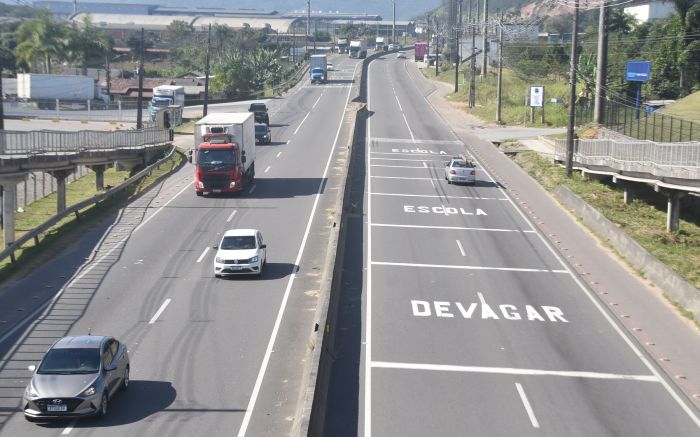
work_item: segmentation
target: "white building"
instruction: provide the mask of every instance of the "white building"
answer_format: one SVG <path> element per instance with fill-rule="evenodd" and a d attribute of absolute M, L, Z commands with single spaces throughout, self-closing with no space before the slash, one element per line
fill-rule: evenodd
<path fill-rule="evenodd" d="M 636 19 L 638 23 L 644 23 L 644 22 L 662 19 L 672 15 L 676 12 L 672 2 L 653 1 L 646 3 L 640 4 L 624 8 L 624 12 L 633 15 Z"/>

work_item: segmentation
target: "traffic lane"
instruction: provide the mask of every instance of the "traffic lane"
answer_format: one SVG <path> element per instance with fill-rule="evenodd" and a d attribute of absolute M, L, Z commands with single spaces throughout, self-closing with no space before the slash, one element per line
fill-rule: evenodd
<path fill-rule="evenodd" d="M 467 435 L 510 436 L 606 436 L 627 435 L 631 436 L 696 435 L 697 429 L 689 419 L 670 399 L 661 384 L 655 382 L 588 379 L 553 376 L 538 376 L 382 368 L 374 367 L 373 372 L 373 434 L 385 436 Z"/>
<path fill-rule="evenodd" d="M 481 229 L 524 230 L 532 230 L 531 226 L 526 222 L 508 202 L 502 201 L 467 199 L 413 198 L 398 196 L 381 196 L 373 195 L 371 199 L 372 205 L 372 223 L 413 226 L 454 227 L 461 227 Z"/>
<path fill-rule="evenodd" d="M 442 139 L 452 140 L 456 139 L 451 129 L 437 113 L 430 106 L 425 104 L 425 98 L 415 84 L 414 80 L 408 75 L 407 69 L 407 62 L 400 59 L 392 59 L 387 65 L 387 72 L 386 77 L 395 91 L 404 111 L 405 116 L 408 122 L 412 127 L 414 134 L 417 138 Z"/>
<path fill-rule="evenodd" d="M 468 267 L 448 268 L 437 266 L 407 266 L 387 264 L 372 260 L 373 295 L 372 310 L 373 331 L 381 334 L 373 338 L 373 360 L 571 371 L 640 375 L 651 375 L 650 371 L 584 293 L 580 293 L 571 275 L 561 271 L 552 272 L 495 270 Z M 469 350 L 479 350 L 479 355 L 471 354 Z"/>
<path fill-rule="evenodd" d="M 373 225 L 373 261 L 415 264 L 480 267 L 487 268 L 517 268 L 536 271 L 562 271 L 562 265 L 556 257 L 545 249 L 538 235 L 533 231 L 496 231 L 473 229 L 410 228 Z"/>

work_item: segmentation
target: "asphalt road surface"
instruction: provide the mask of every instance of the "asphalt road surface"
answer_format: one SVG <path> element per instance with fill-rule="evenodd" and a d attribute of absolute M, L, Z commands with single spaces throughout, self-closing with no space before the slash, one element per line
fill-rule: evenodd
<path fill-rule="evenodd" d="M 139 436 L 288 435 L 306 387 L 301 386 L 308 337 L 311 332 L 326 242 L 321 236 L 328 226 L 326 208 L 335 201 L 335 193 L 326 193 L 326 182 L 338 174 L 333 166 L 343 151 L 336 147 L 357 61 L 345 58 L 334 60 L 337 69 L 328 85 L 309 85 L 307 79 L 284 98 L 270 101 L 272 145 L 257 147 L 256 181 L 243 195 L 231 197 L 196 197 L 193 187 L 193 167 L 189 164 L 106 223 L 85 226 L 85 235 L 52 260 L 36 267 L 32 274 L 7 282 L 0 292 L 0 436 Z M 101 420 L 60 421 L 46 426 L 26 422 L 20 410 L 20 399 L 30 375 L 27 366 L 36 363 L 51 343 L 63 335 L 80 335 L 89 333 L 116 336 L 128 345 L 131 358 L 131 387 L 113 399 L 108 416 Z M 213 271 L 214 246 L 227 228 L 260 228 L 268 248 L 267 266 L 261 279 L 214 279 Z M 48 299 L 54 299 L 43 314 L 37 314 Z M 12 329 L 23 320 L 30 320 L 19 329 Z M 191 136 L 180 140 L 188 148 Z"/>
<path fill-rule="evenodd" d="M 562 255 L 553 248 L 502 188 L 483 168 L 478 168 L 476 186 L 449 185 L 444 178 L 444 160 L 467 149 L 429 105 L 406 70 L 411 61 L 388 56 L 369 64 L 367 142 L 365 161 L 357 171 L 351 192 L 360 204 L 357 216 L 349 221 L 342 285 L 344 295 L 337 327 L 341 332 L 335 350 L 337 359 L 332 372 L 325 435 L 334 436 L 662 436 L 700 436 L 698 413 L 679 395 L 675 387 L 574 274 Z"/>

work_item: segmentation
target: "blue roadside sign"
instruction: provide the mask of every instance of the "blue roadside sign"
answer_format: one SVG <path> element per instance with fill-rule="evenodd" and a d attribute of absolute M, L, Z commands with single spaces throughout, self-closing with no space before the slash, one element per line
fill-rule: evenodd
<path fill-rule="evenodd" d="M 651 61 L 626 61 L 626 81 L 644 82 L 648 82 L 650 80 L 651 66 Z"/>

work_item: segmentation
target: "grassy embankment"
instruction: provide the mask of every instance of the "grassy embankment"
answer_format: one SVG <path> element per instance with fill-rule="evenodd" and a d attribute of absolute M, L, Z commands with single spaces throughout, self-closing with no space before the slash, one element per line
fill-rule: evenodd
<path fill-rule="evenodd" d="M 46 259 L 76 239 L 84 230 L 86 223 L 96 222 L 114 212 L 116 208 L 123 207 L 126 201 L 147 190 L 162 176 L 183 163 L 185 158 L 182 153 L 175 153 L 171 158 L 148 176 L 113 197 L 102 202 L 98 205 L 91 205 L 81 210 L 79 219 L 74 215 L 67 216 L 47 232 L 39 236 L 39 246 L 31 240 L 14 253 L 18 262 L 11 263 L 9 257 L 0 262 L 0 281 L 12 273 Z M 26 206 L 25 211 L 16 213 L 16 239 L 38 226 L 56 213 L 56 192 Z M 98 194 L 95 185 L 95 173 L 89 173 L 66 186 L 66 202 L 68 206 L 73 205 Z M 116 186 L 130 176 L 128 171 L 105 170 L 104 180 L 105 186 Z M 0 240 L 4 248 L 4 236 L 0 234 Z"/>
<path fill-rule="evenodd" d="M 566 178 L 564 169 L 537 153 L 527 152 L 516 155 L 515 161 L 550 192 L 560 185 L 565 185 L 621 228 L 647 250 L 697 288 L 700 288 L 700 271 L 697 267 L 700 263 L 700 212 L 695 208 L 682 208 L 680 230 L 676 233 L 668 233 L 665 228 L 666 220 L 666 198 L 648 188 L 638 193 L 631 205 L 624 205 L 622 188 L 617 185 L 583 179 L 579 172 L 570 179 Z M 458 94 L 447 95 L 448 100 L 455 102 L 466 111 L 487 121 L 495 121 L 496 79 L 489 74 L 489 78 L 477 84 L 477 107 L 471 110 L 464 105 L 468 97 L 468 87 L 461 86 Z M 504 95 L 503 118 L 507 124 L 522 124 L 523 94 L 529 85 L 509 73 L 504 73 Z M 689 119 L 700 120 L 700 104 L 692 100 L 699 97 L 689 96 L 687 105 L 683 100 L 665 111 Z M 554 125 L 563 125 L 566 119 L 566 106 L 546 104 L 547 118 Z M 554 84 L 543 81 L 548 97 L 560 97 L 566 94 L 566 83 Z M 454 70 L 440 74 L 440 80 L 453 83 Z M 435 78 L 434 69 L 424 71 L 427 77 Z"/>

